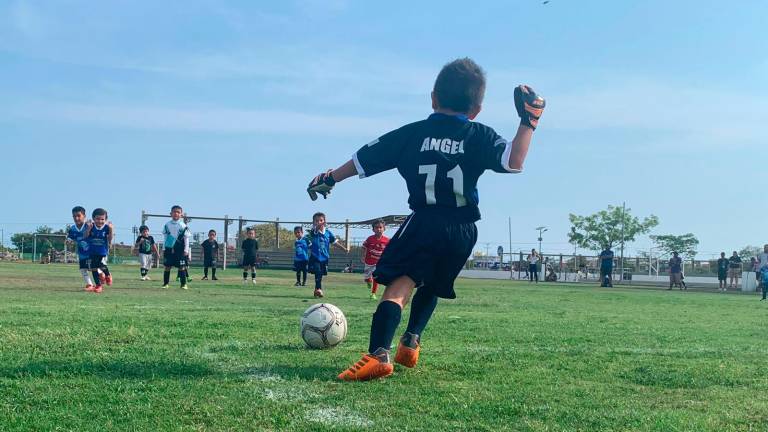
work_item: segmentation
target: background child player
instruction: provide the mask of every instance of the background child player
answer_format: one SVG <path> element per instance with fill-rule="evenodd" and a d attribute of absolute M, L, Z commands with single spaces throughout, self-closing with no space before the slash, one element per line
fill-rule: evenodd
<path fill-rule="evenodd" d="M 362 245 L 362 253 L 361 260 L 364 264 L 364 279 L 371 293 L 370 298 L 375 300 L 378 287 L 378 283 L 373 276 L 376 266 L 389 242 L 389 238 L 383 235 L 386 226 L 383 220 L 379 219 L 372 224 L 374 234 L 368 237 Z"/>
<path fill-rule="evenodd" d="M 208 233 L 208 238 L 200 244 L 203 251 L 204 273 L 202 280 L 207 280 L 209 268 L 211 269 L 211 273 L 212 275 L 211 280 L 218 280 L 216 276 L 216 269 L 219 246 L 216 238 L 217 234 L 215 230 L 211 229 Z"/>
<path fill-rule="evenodd" d="M 418 360 L 421 336 L 437 304 L 437 297 L 455 299 L 454 281 L 470 255 L 477 240 L 477 231 L 475 223 L 479 219 L 477 181 L 486 169 L 501 173 L 516 173 L 521 171 L 532 137 L 546 102 L 529 87 L 521 84 L 514 91 L 514 102 L 521 121 L 513 141 L 506 141 L 490 127 L 472 121 L 480 112 L 486 84 L 484 71 L 473 61 L 465 57 L 445 65 L 437 76 L 432 94 L 433 113 L 427 119 L 410 124 L 386 134 L 359 149 L 348 162 L 336 169 L 317 175 L 307 188 L 310 198 L 316 199 L 318 194 L 326 197 L 336 183 L 357 174 L 362 178 L 396 168 L 406 181 L 412 213 L 393 237 L 377 265 L 374 276 L 386 288 L 372 320 L 369 353 L 338 376 L 341 380 L 367 380 L 391 375 L 394 369 L 389 357 L 391 343 L 401 318 L 402 311 L 417 286 L 406 332 L 400 340 L 395 361 L 407 367 L 414 367 Z"/>
<path fill-rule="evenodd" d="M 94 280 L 98 281 L 92 292 L 101 293 L 104 289 L 100 280 L 99 269 L 104 275 L 104 283 L 110 287 L 112 284 L 112 278 L 107 265 L 106 261 L 109 251 L 109 246 L 113 238 L 113 226 L 111 222 L 107 222 L 107 211 L 101 208 L 96 208 L 92 213 L 93 222 L 89 224 L 85 234 L 85 237 L 88 243 L 90 266 Z"/>
<path fill-rule="evenodd" d="M 185 270 L 187 265 L 190 252 L 190 239 L 191 235 L 186 225 L 182 219 L 183 210 L 181 206 L 173 205 L 170 212 L 171 220 L 166 223 L 163 228 L 164 242 L 164 263 L 163 286 L 164 289 L 169 287 L 171 269 L 176 266 L 179 270 L 180 285 L 182 289 L 188 289 Z"/>
<path fill-rule="evenodd" d="M 313 224 L 313 228 L 305 237 L 309 245 L 311 254 L 308 263 L 309 272 L 314 275 L 315 283 L 314 293 L 313 294 L 315 298 L 321 298 L 325 295 L 322 289 L 322 280 L 323 276 L 327 275 L 327 267 L 330 256 L 330 246 L 333 245 L 347 252 L 347 248 L 326 228 L 326 218 L 325 214 L 321 212 L 317 212 L 312 216 Z"/>
<path fill-rule="evenodd" d="M 191 280 L 190 274 L 189 272 L 189 268 L 191 264 L 191 247 L 190 250 L 186 257 L 186 265 L 183 270 L 181 269 L 178 270 L 176 280 L 179 281 L 183 272 L 186 277 L 187 286 Z M 182 219 L 186 226 L 186 230 L 191 233 L 191 228 L 190 230 L 189 224 L 191 219 L 187 217 L 187 215 L 183 213 Z"/>
<path fill-rule="evenodd" d="M 296 238 L 294 245 L 294 255 L 293 268 L 296 273 L 296 281 L 295 286 L 305 286 L 306 284 L 309 255 L 309 243 L 307 239 L 303 238 L 303 226 L 296 226 L 294 229 L 294 234 Z"/>
<path fill-rule="evenodd" d="M 246 239 L 242 242 L 242 247 L 243 256 L 242 260 L 243 274 L 243 284 L 247 283 L 248 270 L 251 270 L 252 283 L 256 285 L 256 275 L 257 253 L 259 245 L 255 237 L 255 230 L 250 227 L 246 229 Z"/>
<path fill-rule="evenodd" d="M 149 228 L 143 224 L 139 229 L 140 234 L 135 243 L 134 246 L 138 251 L 138 255 L 141 267 L 140 272 L 141 276 L 140 280 L 145 281 L 150 280 L 148 274 L 153 262 L 153 256 L 159 255 L 155 240 L 149 233 Z"/>
<path fill-rule="evenodd" d="M 85 234 L 87 230 L 86 217 L 86 211 L 82 206 L 77 206 L 72 209 L 72 214 L 74 225 L 70 226 L 67 235 L 67 240 L 74 243 L 78 254 L 80 272 L 83 278 L 85 285 L 85 291 L 92 292 L 95 287 L 93 280 L 91 279 L 89 255 L 88 248 L 88 244 L 85 238 Z"/>

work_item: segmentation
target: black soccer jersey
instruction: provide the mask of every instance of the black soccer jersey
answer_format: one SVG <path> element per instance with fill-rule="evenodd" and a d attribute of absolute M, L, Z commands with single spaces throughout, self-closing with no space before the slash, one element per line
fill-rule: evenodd
<path fill-rule="evenodd" d="M 207 239 L 200 244 L 204 253 L 204 259 L 208 260 L 211 259 L 215 259 L 218 255 L 219 244 L 215 241 L 211 241 L 210 239 Z"/>
<path fill-rule="evenodd" d="M 406 181 L 409 194 L 409 206 L 414 211 L 430 208 L 438 208 L 450 218 L 461 221 L 475 221 L 479 219 L 477 181 L 484 171 L 489 169 L 499 173 L 518 172 L 507 165 L 512 146 L 491 128 L 480 123 L 470 121 L 464 116 L 453 116 L 436 113 L 424 120 L 407 125 L 386 134 L 357 151 L 353 159 L 360 177 L 366 177 L 395 168 Z"/>
<path fill-rule="evenodd" d="M 152 254 L 152 247 L 155 243 L 155 239 L 151 236 L 145 237 L 139 236 L 136 241 L 136 246 L 138 249 L 139 253 L 146 254 Z"/>
<path fill-rule="evenodd" d="M 256 258 L 256 252 L 258 249 L 258 240 L 248 238 L 243 241 L 242 246 L 243 256 L 245 257 Z"/>

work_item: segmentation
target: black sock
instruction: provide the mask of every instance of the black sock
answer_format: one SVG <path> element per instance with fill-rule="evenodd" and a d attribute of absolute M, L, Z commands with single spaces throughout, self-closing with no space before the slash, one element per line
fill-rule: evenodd
<path fill-rule="evenodd" d="M 315 274 L 315 289 L 322 289 L 322 274 L 320 274 L 319 272 Z"/>
<path fill-rule="evenodd" d="M 204 267 L 204 277 L 207 277 L 208 275 L 208 267 Z"/>
<path fill-rule="evenodd" d="M 168 285 L 170 280 L 170 270 L 165 270 L 164 273 L 163 277 L 164 285 Z"/>
<path fill-rule="evenodd" d="M 212 277 L 216 277 L 216 268 L 214 267 L 211 268 Z"/>
<path fill-rule="evenodd" d="M 106 275 L 104 276 L 110 276 L 110 273 L 108 267 L 106 265 L 101 268 L 103 273 Z"/>
<path fill-rule="evenodd" d="M 245 271 L 243 273 L 243 280 L 247 280 L 248 273 L 249 272 Z"/>
<path fill-rule="evenodd" d="M 435 309 L 439 298 L 422 288 L 418 289 L 412 300 L 410 314 L 407 329 L 406 331 L 413 334 L 419 335 L 423 332 Z"/>
<path fill-rule="evenodd" d="M 148 271 L 147 269 L 143 268 L 141 268 L 141 276 L 143 277 L 147 275 Z"/>
<path fill-rule="evenodd" d="M 377 349 L 382 348 L 386 350 L 390 350 L 393 337 L 401 319 L 402 310 L 399 304 L 387 300 L 380 302 L 373 316 L 371 327 L 369 353 L 374 353 Z"/>
<path fill-rule="evenodd" d="M 256 274 L 257 273 L 253 272 L 251 274 L 252 279 L 255 279 L 256 278 Z"/>
<path fill-rule="evenodd" d="M 304 270 L 302 272 L 302 284 L 304 285 L 306 284 L 307 276 L 307 272 L 308 271 Z"/>
<path fill-rule="evenodd" d="M 181 286 L 185 286 L 187 282 L 187 272 L 185 271 L 181 271 L 180 274 L 180 282 Z"/>
<path fill-rule="evenodd" d="M 300 279 L 301 272 L 300 271 L 296 271 L 296 282 L 297 284 L 300 283 L 301 280 Z"/>
<path fill-rule="evenodd" d="M 98 271 L 96 270 L 92 271 L 92 272 L 94 283 L 97 285 L 101 285 L 101 284 Z"/>

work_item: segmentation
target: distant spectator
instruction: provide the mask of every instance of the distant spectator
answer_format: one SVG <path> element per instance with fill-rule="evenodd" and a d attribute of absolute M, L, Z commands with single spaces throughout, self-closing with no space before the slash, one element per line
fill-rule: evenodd
<path fill-rule="evenodd" d="M 534 279 L 537 284 L 539 280 L 538 273 L 538 261 L 540 260 L 540 256 L 536 250 L 532 249 L 530 255 L 528 255 L 527 260 L 529 264 L 529 281 L 533 283 Z"/>
<path fill-rule="evenodd" d="M 762 296 L 761 301 L 766 300 L 766 296 L 768 293 L 768 244 L 765 244 L 763 253 L 761 253 L 758 257 L 760 272 L 760 276 L 762 276 L 757 279 L 760 281 L 760 285 L 762 289 Z"/>
<path fill-rule="evenodd" d="M 678 286 L 681 291 L 683 289 L 682 280 L 682 260 L 679 256 L 677 252 L 673 252 L 673 257 L 669 259 L 668 266 L 669 264 L 670 284 L 668 290 L 672 290 L 673 286 Z"/>
<path fill-rule="evenodd" d="M 727 288 L 727 278 L 729 266 L 729 260 L 725 256 L 725 252 L 721 252 L 720 257 L 717 262 L 718 277 L 719 285 L 719 291 L 725 292 Z"/>
<path fill-rule="evenodd" d="M 737 251 L 733 251 L 733 255 L 729 259 L 729 268 L 730 284 L 733 289 L 737 288 L 739 282 L 739 278 L 742 270 L 742 260 Z"/>
<path fill-rule="evenodd" d="M 601 287 L 612 287 L 612 270 L 613 266 L 614 254 L 609 245 L 606 245 L 604 250 L 600 253 L 599 257 L 600 263 L 600 275 Z"/>

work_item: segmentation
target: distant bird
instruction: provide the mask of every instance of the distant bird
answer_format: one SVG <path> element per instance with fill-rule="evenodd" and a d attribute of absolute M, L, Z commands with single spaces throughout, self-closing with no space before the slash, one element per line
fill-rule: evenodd
<path fill-rule="evenodd" d="M 549 3 L 550 1 L 551 0 L 546 0 L 541 3 L 544 5 L 545 5 Z"/>

